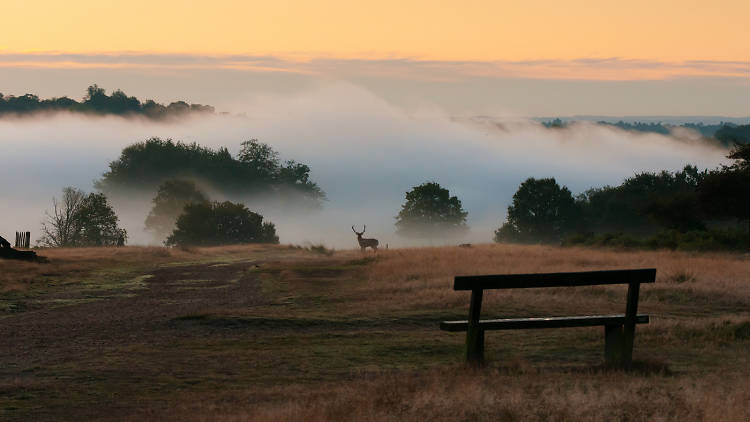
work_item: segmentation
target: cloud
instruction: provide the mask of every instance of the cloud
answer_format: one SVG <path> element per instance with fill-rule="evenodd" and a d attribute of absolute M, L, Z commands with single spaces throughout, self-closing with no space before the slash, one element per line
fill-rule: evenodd
<path fill-rule="evenodd" d="M 427 80 L 454 80 L 471 77 L 517 78 L 565 80 L 652 80 L 689 77 L 714 78 L 737 78 L 750 79 L 750 61 L 717 61 L 695 60 L 673 62 L 614 57 L 585 57 L 568 60 L 482 61 L 461 61 L 421 60 L 406 58 L 380 59 L 349 59 L 320 57 L 300 58 L 272 56 L 233 55 L 156 54 L 128 52 L 88 54 L 59 52 L 15 53 L 0 53 L 0 67 L 122 69 L 229 69 L 262 72 L 285 72 L 309 74 L 331 77 L 361 77 L 372 76 Z"/>

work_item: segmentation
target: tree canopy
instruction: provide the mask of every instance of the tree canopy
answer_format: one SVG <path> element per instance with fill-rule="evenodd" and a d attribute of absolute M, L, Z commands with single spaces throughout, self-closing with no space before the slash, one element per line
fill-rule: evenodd
<path fill-rule="evenodd" d="M 710 216 L 721 218 L 733 218 L 746 222 L 748 231 L 750 235 L 750 143 L 746 144 L 738 144 L 727 157 L 736 161 L 732 164 L 710 172 L 704 178 L 698 188 L 698 196 L 702 206 Z"/>
<path fill-rule="evenodd" d="M 577 215 L 575 202 L 570 191 L 565 186 L 561 188 L 553 178 L 545 178 L 541 179 L 529 178 L 521 184 L 513 197 L 512 203 L 507 210 L 507 221 L 495 233 L 495 241 L 546 241 L 559 240 L 564 235 L 568 233 L 575 227 Z"/>
<path fill-rule="evenodd" d="M 445 237 L 461 234 L 468 230 L 466 223 L 467 212 L 463 210 L 461 202 L 456 196 L 450 196 L 450 192 L 435 182 L 427 182 L 413 188 L 413 189 L 405 194 L 406 201 L 402 206 L 401 210 L 396 218 L 397 234 L 414 237 Z"/>
<path fill-rule="evenodd" d="M 96 183 L 96 187 L 105 192 L 128 190 L 154 189 L 166 180 L 174 179 L 199 180 L 208 184 L 215 189 L 229 195 L 251 195 L 262 194 L 280 197 L 291 197 L 302 200 L 300 205 L 318 207 L 325 198 L 325 194 L 310 178 L 310 167 L 291 160 L 281 163 L 275 150 L 270 146 L 253 139 L 244 142 L 236 160 L 224 146 L 216 150 L 193 143 L 189 144 L 155 137 L 142 142 L 133 144 L 123 149 L 119 158 L 109 163 L 110 170 Z"/>
<path fill-rule="evenodd" d="M 700 172 L 697 167 L 687 165 L 683 170 L 675 172 L 643 172 L 626 179 L 621 185 L 613 187 L 608 186 L 589 190 L 576 198 L 587 230 L 594 232 L 627 232 L 637 234 L 651 233 L 660 228 L 666 228 L 682 230 L 699 229 L 703 227 L 701 211 L 696 195 L 696 189 L 706 172 Z"/>
<path fill-rule="evenodd" d="M 150 100 L 142 102 L 135 97 L 126 95 L 122 90 L 115 90 L 111 95 L 107 95 L 105 90 L 95 84 L 88 87 L 85 95 L 81 102 L 67 97 L 40 99 L 37 95 L 27 94 L 20 96 L 5 96 L 0 92 L 0 114 L 13 114 L 24 115 L 42 112 L 66 111 L 79 113 L 96 114 L 106 114 L 126 116 L 141 116 L 156 120 L 181 117 L 191 114 L 197 113 L 214 114 L 214 108 L 208 105 L 194 104 L 189 104 L 183 101 L 173 102 L 165 106 Z"/>
<path fill-rule="evenodd" d="M 242 203 L 224 202 L 210 202 L 190 203 L 185 206 L 184 211 L 177 220 L 176 227 L 165 243 L 166 245 L 189 246 L 208 246 L 228 244 L 257 243 L 279 243 L 274 224 L 270 222 L 263 222 L 263 216 L 249 210 Z"/>

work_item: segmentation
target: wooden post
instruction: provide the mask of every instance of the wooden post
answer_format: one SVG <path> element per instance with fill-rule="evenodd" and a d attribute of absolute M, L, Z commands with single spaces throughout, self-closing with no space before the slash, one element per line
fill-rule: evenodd
<path fill-rule="evenodd" d="M 484 330 L 480 329 L 478 322 L 480 317 L 483 294 L 483 289 L 474 289 L 472 292 L 469 312 L 466 343 L 466 357 L 467 363 L 478 366 L 484 364 Z"/>
<path fill-rule="evenodd" d="M 621 364 L 622 356 L 623 326 L 619 324 L 615 325 L 605 325 L 605 364 L 609 366 L 616 366 Z"/>
<path fill-rule="evenodd" d="M 622 364 L 623 368 L 628 369 L 631 367 L 634 342 L 637 308 L 638 304 L 640 283 L 635 282 L 633 283 L 629 283 L 626 308 L 624 329 L 622 347 Z"/>

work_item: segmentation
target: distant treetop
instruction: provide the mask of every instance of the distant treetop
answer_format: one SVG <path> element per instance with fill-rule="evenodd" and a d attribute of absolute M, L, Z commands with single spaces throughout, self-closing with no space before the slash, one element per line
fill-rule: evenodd
<path fill-rule="evenodd" d="M 165 105 L 149 100 L 142 102 L 137 97 L 127 96 L 122 90 L 116 89 L 111 95 L 107 95 L 105 90 L 95 84 L 88 87 L 86 94 L 80 102 L 64 96 L 59 98 L 41 99 L 36 95 L 28 94 L 21 96 L 5 96 L 0 92 L 0 118 L 4 115 L 28 115 L 47 112 L 55 112 L 64 111 L 80 113 L 105 115 L 140 116 L 156 120 L 184 117 L 196 113 L 214 114 L 214 107 L 208 105 L 194 104 L 189 104 L 183 101 L 178 101 Z"/>

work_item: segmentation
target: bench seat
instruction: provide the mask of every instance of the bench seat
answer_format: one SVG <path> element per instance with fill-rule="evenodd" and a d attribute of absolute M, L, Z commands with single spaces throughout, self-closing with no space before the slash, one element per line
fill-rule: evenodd
<path fill-rule="evenodd" d="M 615 315 L 601 315 L 581 316 L 559 317 L 535 318 L 494 319 L 490 320 L 479 320 L 479 327 L 483 330 L 501 330 L 524 329 L 551 328 L 596 326 L 617 325 L 622 325 L 626 323 L 626 318 L 624 314 L 617 314 Z M 460 321 L 443 321 L 439 324 L 441 330 L 453 332 L 467 331 L 468 327 L 468 320 Z M 646 314 L 638 314 L 636 317 L 636 323 L 641 324 L 645 324 L 649 322 L 649 316 Z"/>

